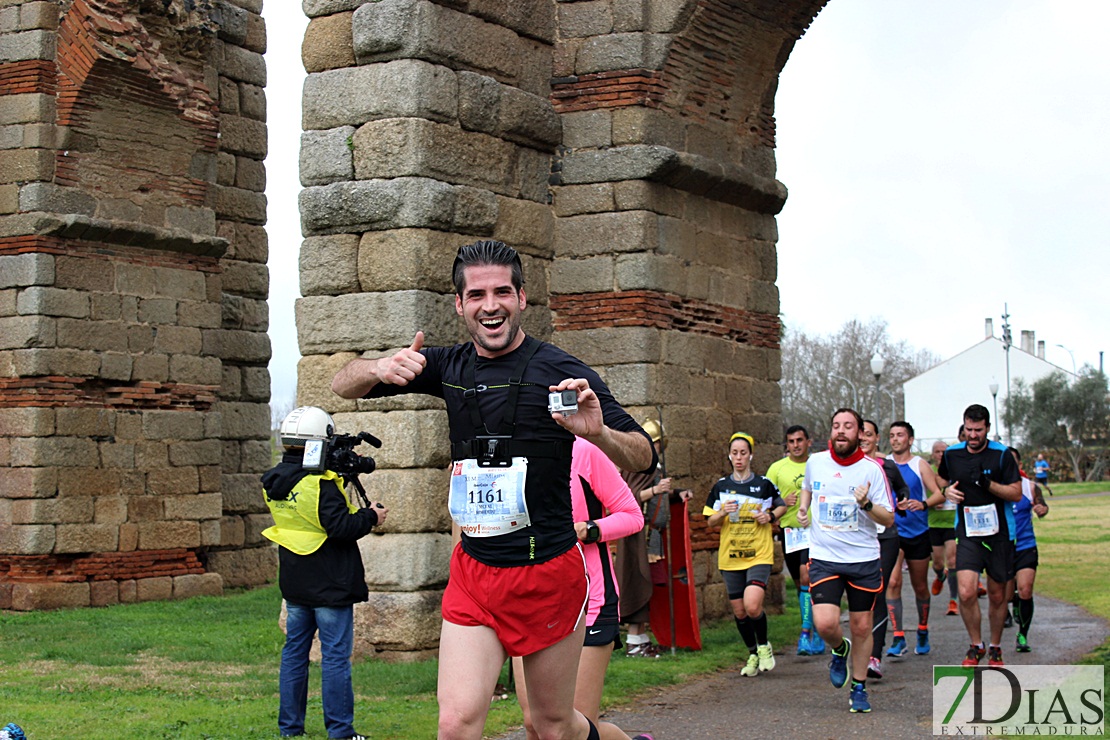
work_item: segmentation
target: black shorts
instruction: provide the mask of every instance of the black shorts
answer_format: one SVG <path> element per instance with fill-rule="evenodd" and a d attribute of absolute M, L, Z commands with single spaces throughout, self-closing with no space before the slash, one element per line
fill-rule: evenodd
<path fill-rule="evenodd" d="M 800 585 L 800 568 L 807 563 L 809 559 L 809 550 L 807 548 L 788 553 L 784 553 L 784 562 L 792 579 L 796 585 Z"/>
<path fill-rule="evenodd" d="M 928 531 L 929 540 L 932 547 L 942 547 L 949 541 L 956 539 L 955 527 L 938 528 L 936 527 L 930 527 Z"/>
<path fill-rule="evenodd" d="M 931 545 L 928 532 L 924 532 L 916 537 L 911 537 L 899 536 L 899 546 L 904 554 L 906 560 L 926 560 L 930 558 L 932 553 L 932 545 Z"/>
<path fill-rule="evenodd" d="M 730 600 L 742 599 L 747 586 L 755 586 L 766 589 L 771 573 L 771 564 L 756 565 L 744 570 L 725 570 L 720 572 Z"/>
<path fill-rule="evenodd" d="M 1015 552 L 1013 541 L 996 535 L 988 538 L 961 538 L 957 540 L 956 561 L 956 571 L 970 570 L 978 573 L 985 570 L 988 578 L 998 583 L 1005 583 L 1014 577 Z"/>
<path fill-rule="evenodd" d="M 1020 571 L 1026 569 L 1036 570 L 1039 564 L 1039 556 L 1038 549 L 1035 545 L 1034 547 L 1016 551 L 1014 561 L 1014 570 L 1015 574 Z"/>
<path fill-rule="evenodd" d="M 601 647 L 613 645 L 615 649 L 621 647 L 620 634 L 620 629 L 618 624 L 596 624 L 587 628 L 585 633 L 583 645 L 586 647 Z"/>
<path fill-rule="evenodd" d="M 811 599 L 813 604 L 834 604 L 838 607 L 846 590 L 849 612 L 867 612 L 873 609 L 876 596 L 883 590 L 884 584 L 880 559 L 856 563 L 840 563 L 811 559 L 809 565 Z"/>

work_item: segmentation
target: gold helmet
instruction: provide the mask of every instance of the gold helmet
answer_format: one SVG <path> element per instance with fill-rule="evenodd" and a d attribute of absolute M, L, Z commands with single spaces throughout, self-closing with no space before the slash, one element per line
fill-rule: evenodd
<path fill-rule="evenodd" d="M 653 443 L 663 441 L 663 430 L 661 425 L 656 419 L 649 419 L 644 422 L 642 426 L 644 430 L 649 436 Z"/>

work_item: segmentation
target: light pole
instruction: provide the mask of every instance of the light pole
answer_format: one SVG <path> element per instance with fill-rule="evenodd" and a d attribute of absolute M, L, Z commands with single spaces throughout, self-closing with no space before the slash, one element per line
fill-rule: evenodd
<path fill-rule="evenodd" d="M 992 395 L 993 403 L 994 416 L 996 424 L 999 424 L 997 408 L 997 397 L 999 386 L 997 382 L 993 382 L 988 386 Z M 1000 437 L 996 426 L 995 436 L 994 434 L 995 441 L 999 441 Z"/>
<path fill-rule="evenodd" d="M 1066 350 L 1071 358 L 1073 369 L 1073 375 L 1077 375 L 1077 368 L 1075 359 L 1074 354 L 1070 349 L 1063 345 L 1058 343 L 1055 346 Z"/>
<path fill-rule="evenodd" d="M 876 424 L 880 424 L 881 410 L 881 401 L 878 394 L 880 378 L 884 369 L 885 361 L 881 354 L 876 352 L 870 360 L 870 367 L 875 379 L 875 405 Z"/>
<path fill-rule="evenodd" d="M 1011 328 L 1009 323 L 1008 304 L 1004 304 L 1004 312 L 1002 316 L 1003 322 L 1003 336 L 1002 336 L 1005 353 L 1006 365 L 1006 401 L 1008 405 L 1010 398 L 1011 379 L 1010 366 L 1010 349 L 1012 345 L 1012 339 Z M 1009 422 L 1007 422 L 1007 445 L 1013 447 L 1012 437 L 1012 433 Z"/>
<path fill-rule="evenodd" d="M 852 381 L 845 377 L 831 373 L 829 377 L 840 380 L 848 384 L 851 388 L 853 396 L 853 409 L 858 410 L 858 394 L 856 386 Z"/>

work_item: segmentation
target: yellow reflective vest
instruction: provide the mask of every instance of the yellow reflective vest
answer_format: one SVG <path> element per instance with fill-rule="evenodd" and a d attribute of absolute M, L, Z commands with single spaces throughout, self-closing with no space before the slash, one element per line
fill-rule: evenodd
<path fill-rule="evenodd" d="M 321 480 L 330 480 L 334 482 L 344 499 L 350 513 L 355 514 L 358 510 L 351 502 L 344 488 L 342 479 L 331 470 L 320 474 L 307 475 L 294 486 L 286 499 L 272 500 L 264 490 L 265 499 L 275 524 L 261 532 L 265 537 L 299 555 L 308 555 L 318 550 L 327 539 L 327 533 L 321 524 L 318 512 Z"/>

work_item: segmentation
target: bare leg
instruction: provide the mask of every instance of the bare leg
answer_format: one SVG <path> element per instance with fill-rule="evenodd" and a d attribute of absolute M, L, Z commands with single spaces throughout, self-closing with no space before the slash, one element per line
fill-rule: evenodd
<path fill-rule="evenodd" d="M 438 740 L 481 740 L 493 690 L 507 655 L 493 630 L 480 626 L 461 626 L 444 621 L 442 626 L 439 656 L 438 688 L 439 716 Z"/>
<path fill-rule="evenodd" d="M 987 584 L 989 607 L 990 638 L 993 645 L 1000 645 L 1001 641 L 1008 604 L 1006 597 L 1008 584 L 996 582 L 988 577 Z"/>
<path fill-rule="evenodd" d="M 599 721 L 600 706 L 604 685 L 605 676 L 613 650 L 613 645 L 604 646 L 591 646 L 583 648 L 578 670 L 574 702 L 575 708 L 594 723 L 598 729 L 601 740 L 629 740 L 629 736 L 612 723 Z"/>
<path fill-rule="evenodd" d="M 843 638 L 843 634 L 840 624 L 840 604 L 813 604 L 814 627 L 823 639 L 833 648 L 839 646 Z M 863 671 L 866 672 L 866 659 Z M 869 652 L 864 654 L 869 655 Z"/>
<path fill-rule="evenodd" d="M 852 679 L 859 681 L 865 681 L 867 677 L 867 669 L 872 650 L 872 633 L 873 615 L 871 610 L 849 613 L 849 624 L 853 642 L 851 659 Z"/>
<path fill-rule="evenodd" d="M 585 619 L 580 619 L 576 630 L 558 643 L 523 658 L 523 671 L 528 687 L 528 702 L 533 725 L 539 740 L 584 740 L 590 732 L 586 718 L 574 708 L 575 686 L 585 629 Z"/>
<path fill-rule="evenodd" d="M 958 572 L 958 590 L 961 616 L 964 622 L 971 644 L 982 644 L 981 629 L 981 614 L 978 599 L 979 576 L 976 571 L 962 570 Z"/>

